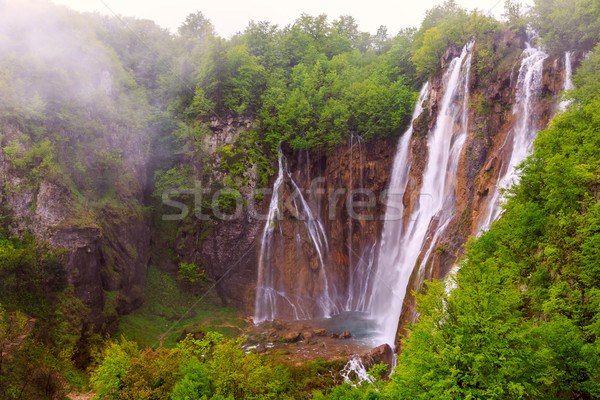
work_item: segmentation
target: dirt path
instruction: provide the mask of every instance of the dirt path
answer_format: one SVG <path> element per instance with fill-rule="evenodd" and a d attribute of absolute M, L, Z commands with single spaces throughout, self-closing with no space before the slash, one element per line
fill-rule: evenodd
<path fill-rule="evenodd" d="M 37 320 L 36 318 L 29 318 L 26 323 L 24 333 L 18 337 L 12 342 L 7 345 L 2 353 L 2 357 L 9 356 L 11 351 L 16 348 L 20 347 L 25 338 L 31 333 L 34 327 Z"/>
<path fill-rule="evenodd" d="M 89 392 L 84 394 L 76 393 L 71 393 L 66 396 L 71 400 L 91 400 L 94 394 L 96 394 L 91 391 Z"/>

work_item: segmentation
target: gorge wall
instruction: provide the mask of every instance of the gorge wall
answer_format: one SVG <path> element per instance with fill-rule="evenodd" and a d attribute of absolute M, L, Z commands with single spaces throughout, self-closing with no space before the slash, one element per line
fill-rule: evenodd
<path fill-rule="evenodd" d="M 337 312 L 352 307 L 351 303 L 360 301 L 350 291 L 350 280 L 362 281 L 361 273 L 372 261 L 377 241 L 381 231 L 384 205 L 380 197 L 388 186 L 389 172 L 395 149 L 395 139 L 386 139 L 365 143 L 359 138 L 354 136 L 330 152 L 295 151 L 284 146 L 282 150 L 286 164 L 285 180 L 280 190 L 281 218 L 277 225 L 278 235 L 275 248 L 270 253 L 275 254 L 273 267 L 285 272 L 279 276 L 290 290 L 289 296 L 304 299 L 307 303 L 304 318 L 320 314 L 314 301 L 323 290 L 319 256 L 311 242 L 310 234 L 303 223 L 306 219 L 297 193 L 301 193 L 313 216 L 322 226 L 328 242 L 321 258 L 328 271 L 331 293 Z M 201 266 L 216 284 L 216 290 L 224 304 L 241 308 L 251 315 L 255 312 L 256 283 L 262 248 L 262 242 L 273 187 L 258 188 L 255 175 L 250 167 L 248 183 L 239 189 L 245 199 L 252 198 L 256 189 L 263 189 L 265 195 L 252 210 L 245 206 L 238 216 L 228 221 L 213 217 L 205 222 L 193 217 L 179 225 L 173 246 L 178 259 Z M 205 188 L 222 178 L 218 167 L 221 160 L 214 150 L 220 146 L 236 144 L 241 132 L 250 127 L 252 121 L 231 118 L 225 121 L 214 120 L 211 124 L 212 133 L 206 146 L 213 149 L 211 156 L 194 166 L 196 171 L 207 170 L 201 166 L 210 166 L 211 175 L 196 173 Z M 368 200 L 364 194 L 356 193 L 354 197 L 354 208 L 361 218 L 349 218 L 347 210 L 350 190 L 367 188 L 377 197 L 372 206 L 360 206 L 359 202 Z M 278 318 L 295 318 L 293 310 L 282 304 Z M 353 277 L 347 265 L 352 265 Z M 274 180 L 279 171 L 276 167 Z"/>
<path fill-rule="evenodd" d="M 149 258 L 150 230 L 149 221 L 142 211 L 146 181 L 147 156 L 145 131 L 114 128 L 114 132 L 107 132 L 108 147 L 121 149 L 123 163 L 119 166 L 120 182 L 126 189 L 117 187 L 115 196 L 112 200 L 100 199 L 94 200 L 85 198 L 74 189 L 74 185 L 56 175 L 47 174 L 37 177 L 29 171 L 16 168 L 5 152 L 0 152 L 0 203 L 8 218 L 8 228 L 13 235 L 22 237 L 30 231 L 38 242 L 60 252 L 66 270 L 68 283 L 74 288 L 74 293 L 89 309 L 90 322 L 98 329 L 105 329 L 116 320 L 117 314 L 125 314 L 138 307 L 143 300 L 146 265 Z M 3 148 L 18 146 L 27 152 L 28 146 L 18 125 L 7 121 L 0 121 L 0 143 Z M 107 294 L 114 300 L 107 304 Z"/>

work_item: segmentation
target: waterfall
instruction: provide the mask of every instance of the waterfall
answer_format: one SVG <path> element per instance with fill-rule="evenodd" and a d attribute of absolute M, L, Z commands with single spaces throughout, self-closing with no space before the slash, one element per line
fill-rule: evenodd
<path fill-rule="evenodd" d="M 365 367 L 360 358 L 355 357 L 350 360 L 340 372 L 340 375 L 344 378 L 344 382 L 356 387 L 358 384 L 362 384 L 364 382 L 373 382 L 372 377 L 368 375 L 368 373 Z"/>
<path fill-rule="evenodd" d="M 463 48 L 460 56 L 452 60 L 444 76 L 445 91 L 442 98 L 436 124 L 428 137 L 428 158 L 424 173 L 419 198 L 405 227 L 401 203 L 402 193 L 406 188 L 410 166 L 408 154 L 412 134 L 412 130 L 406 133 L 400 143 L 395 157 L 390 186 L 390 192 L 394 192 L 392 199 L 400 206 L 400 211 L 392 207 L 387 207 L 381 246 L 378 257 L 376 280 L 370 301 L 370 311 L 375 320 L 380 322 L 379 341 L 389 344 L 393 347 L 408 282 L 426 241 L 428 233 L 433 226 L 442 231 L 447 226 L 455 201 L 455 182 L 459 158 L 467 136 L 468 120 L 468 90 L 470 73 L 472 41 Z M 415 111 L 416 116 L 421 112 L 423 98 Z M 427 85 L 421 93 L 422 98 L 427 97 Z"/>
<path fill-rule="evenodd" d="M 348 222 L 348 241 L 347 245 L 349 278 L 348 279 L 348 289 L 344 306 L 344 311 L 353 311 L 366 312 L 366 293 L 370 286 L 372 268 L 374 263 L 375 243 L 371 244 L 367 243 L 355 259 L 355 251 L 353 248 L 354 226 L 354 219 L 349 215 Z M 352 133 L 349 140 L 350 148 L 350 191 L 354 190 L 354 170 L 353 166 L 354 160 L 354 146 L 357 145 L 358 151 L 359 189 L 364 189 L 364 175 L 363 148 L 364 144 L 362 138 L 354 133 Z M 362 225 L 359 225 L 361 244 L 363 238 Z"/>
<path fill-rule="evenodd" d="M 278 297 L 282 298 L 292 306 L 296 318 L 300 317 L 299 316 L 296 308 L 285 294 L 285 290 L 282 286 L 277 290 L 276 286 L 275 268 L 269 268 L 272 264 L 272 252 L 275 247 L 273 243 L 275 236 L 275 231 L 278 227 L 281 234 L 281 229 L 279 223 L 280 217 L 279 202 L 280 196 L 279 192 L 284 180 L 283 157 L 280 151 L 278 158 L 278 175 L 274 183 L 272 196 L 269 205 L 266 224 L 262 234 L 259 261 L 258 275 L 255 304 L 255 314 L 254 319 L 255 323 L 261 322 L 274 319 L 276 315 L 276 305 Z"/>
<path fill-rule="evenodd" d="M 461 125 L 458 135 L 455 142 L 450 149 L 450 155 L 446 162 L 447 168 L 446 172 L 448 181 L 445 185 L 439 184 L 432 180 L 431 182 L 439 188 L 445 188 L 446 194 L 437 201 L 443 201 L 441 207 L 434 218 L 436 225 L 434 236 L 429 242 L 428 248 L 421 260 L 418 277 L 420 285 L 422 283 L 424 271 L 427 263 L 440 237 L 445 231 L 454 216 L 455 203 L 456 199 L 452 190 L 455 186 L 458 168 L 458 164 L 463 147 L 468 135 L 469 93 L 468 87 L 471 68 L 471 57 L 470 53 L 465 64 L 466 70 L 463 90 L 462 113 L 460 121 Z M 441 129 L 452 130 L 452 121 L 443 120 L 446 126 L 438 125 Z M 436 190 L 436 186 L 431 186 L 425 191 L 421 191 L 422 195 L 426 195 L 433 190 Z M 431 170 L 436 173 L 435 169 Z"/>
<path fill-rule="evenodd" d="M 565 79 L 563 89 L 566 91 L 574 89 L 574 85 L 572 81 L 572 65 L 571 52 L 567 51 L 565 54 Z M 565 111 L 567 107 L 571 104 L 571 100 L 561 100 L 558 106 L 558 111 Z"/>
<path fill-rule="evenodd" d="M 273 186 L 273 191 L 261 240 L 256 291 L 254 323 L 259 323 L 277 318 L 290 317 L 297 319 L 308 319 L 316 316 L 327 317 L 339 311 L 334 300 L 336 296 L 336 287 L 328 281 L 326 266 L 326 257 L 329 250 L 329 245 L 323 225 L 314 215 L 309 205 L 288 169 L 286 160 L 280 150 L 278 158 L 278 174 Z M 320 289 L 318 295 L 313 298 L 288 293 L 291 289 L 286 287 L 282 277 L 281 264 L 284 256 L 283 233 L 281 225 L 282 209 L 282 192 L 285 187 L 286 177 L 289 182 L 289 187 L 293 190 L 287 202 L 288 207 L 293 207 L 293 213 L 297 218 L 304 230 L 318 258 L 318 280 Z M 298 227 L 296 233 L 296 251 L 302 248 L 303 243 Z M 282 306 L 291 310 L 291 315 L 282 315 Z M 315 315 L 312 310 L 315 305 L 319 315 Z"/>
<path fill-rule="evenodd" d="M 322 317 L 329 317 L 334 313 L 339 312 L 334 300 L 336 296 L 332 294 L 332 290 L 335 294 L 335 287 L 330 285 L 325 264 L 325 256 L 329 249 L 326 233 L 320 221 L 314 216 L 310 207 L 302 194 L 302 192 L 293 179 L 291 174 L 288 170 L 288 176 L 295 191 L 293 195 L 293 204 L 298 212 L 298 198 L 301 206 L 301 219 L 304 223 L 308 235 L 318 255 L 319 261 L 319 278 L 322 284 L 323 290 L 321 290 L 316 300 L 320 308 Z"/>
<path fill-rule="evenodd" d="M 488 228 L 491 224 L 501 213 L 502 209 L 499 201 L 504 191 L 519 180 L 516 168 L 529 154 L 540 126 L 540 121 L 535 109 L 542 88 L 543 64 L 548 55 L 540 49 L 532 47 L 528 42 L 526 44 L 517 82 L 516 100 L 512 111 L 516 118 L 515 123 L 506 138 L 501 150 L 510 154 L 508 161 L 501 165 L 497 183 L 488 205 L 486 214 L 479 227 L 479 231 Z"/>

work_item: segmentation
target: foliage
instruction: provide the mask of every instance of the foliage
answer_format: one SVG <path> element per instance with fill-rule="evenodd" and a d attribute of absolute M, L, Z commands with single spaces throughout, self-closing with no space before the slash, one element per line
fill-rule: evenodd
<path fill-rule="evenodd" d="M 593 49 L 600 36 L 600 4 L 594 0 L 536 0 L 533 10 L 533 18 L 532 25 L 539 32 L 545 45 L 552 54 L 560 55 L 567 51 L 579 50 L 584 52 Z"/>
<path fill-rule="evenodd" d="M 104 353 L 104 358 L 92 375 L 92 384 L 96 394 L 94 398 L 133 399 L 158 398 L 163 399 L 194 399 L 198 398 L 215 399 L 274 399 L 289 398 L 286 373 L 281 367 L 275 366 L 256 354 L 246 352 L 241 348 L 245 339 L 225 340 L 221 335 L 210 333 L 200 340 L 189 335 L 173 350 L 163 349 L 138 351 L 133 343 L 123 340 L 119 343 L 112 342 Z"/>
<path fill-rule="evenodd" d="M 572 94 L 572 98 L 578 103 L 584 105 L 588 105 L 600 96 L 600 44 L 598 44 L 592 53 L 581 62 L 581 64 L 573 78 L 574 83 L 576 87 Z"/>
<path fill-rule="evenodd" d="M 204 271 L 201 271 L 200 268 L 193 263 L 185 263 L 183 262 L 179 264 L 178 275 L 179 279 L 188 283 L 195 283 L 201 281 L 207 280 L 207 276 Z"/>
<path fill-rule="evenodd" d="M 203 281 L 198 283 L 203 290 L 199 296 L 182 290 L 181 286 L 175 278 L 152 265 L 148 268 L 146 285 L 144 293 L 145 302 L 140 308 L 127 315 L 120 316 L 117 334 L 121 334 L 129 340 L 134 340 L 142 346 L 155 346 L 161 343 L 165 347 L 170 348 L 175 347 L 176 340 L 187 332 L 205 331 L 209 330 L 221 333 L 227 337 L 234 337 L 242 333 L 244 326 L 239 310 L 215 305 L 219 302 L 217 296 L 207 283 Z"/>
<path fill-rule="evenodd" d="M 60 252 L 52 252 L 43 247 L 39 247 L 37 241 L 29 234 L 22 239 L 10 237 L 0 230 L 0 301 L 6 306 L 13 308 L 20 308 L 26 312 L 35 314 L 47 311 L 46 307 L 52 302 L 57 300 L 57 294 L 66 288 L 66 272 L 60 258 Z"/>
<path fill-rule="evenodd" d="M 90 382 L 95 392 L 95 398 L 100 399 L 111 398 L 115 398 L 124 385 L 123 380 L 130 365 L 132 359 L 140 354 L 136 344 L 121 338 L 120 342 L 107 343 L 102 355 L 102 361 L 96 370 L 95 370 Z"/>
<path fill-rule="evenodd" d="M 0 377 L 3 377 L 2 367 L 2 363 L 5 353 L 11 345 L 15 343 L 20 336 L 25 333 L 25 329 L 27 321 L 26 315 L 17 310 L 15 313 L 7 313 L 0 303 Z"/>
<path fill-rule="evenodd" d="M 63 373 L 74 378 L 79 374 L 73 366 L 73 360 L 82 354 L 79 347 L 81 337 L 87 334 L 85 329 L 87 309 L 80 300 L 74 297 L 72 287 L 67 287 L 66 276 L 60 252 L 53 252 L 41 245 L 28 233 L 23 239 L 11 237 L 0 230 L 0 311 L 0 353 L 8 353 L 9 357 L 0 357 L 0 397 L 4 399 L 37 398 L 60 392 L 61 385 L 57 373 Z M 32 317 L 31 324 L 35 322 L 35 326 L 26 327 L 28 316 Z"/>

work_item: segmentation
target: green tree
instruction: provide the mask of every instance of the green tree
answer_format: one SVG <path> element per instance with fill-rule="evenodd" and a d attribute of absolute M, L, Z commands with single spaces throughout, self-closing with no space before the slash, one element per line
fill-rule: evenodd
<path fill-rule="evenodd" d="M 95 393 L 94 399 L 119 399 L 119 394 L 125 384 L 124 380 L 133 359 L 139 356 L 140 353 L 135 342 L 131 342 L 121 337 L 120 342 L 112 342 L 107 345 L 102 354 L 102 360 L 98 367 L 92 374 L 90 382 Z"/>
<path fill-rule="evenodd" d="M 185 21 L 178 29 L 178 33 L 185 38 L 190 39 L 200 40 L 204 40 L 215 35 L 214 27 L 210 21 L 210 20 L 205 17 L 202 12 L 198 11 L 198 12 L 190 14 L 186 17 Z"/>
<path fill-rule="evenodd" d="M 533 10 L 533 25 L 538 31 L 546 47 L 555 55 L 561 55 L 566 51 L 572 51 L 576 50 L 587 51 L 591 50 L 596 44 L 600 35 L 600 4 L 594 0 L 576 0 L 572 1 L 560 0 L 536 0 Z"/>

